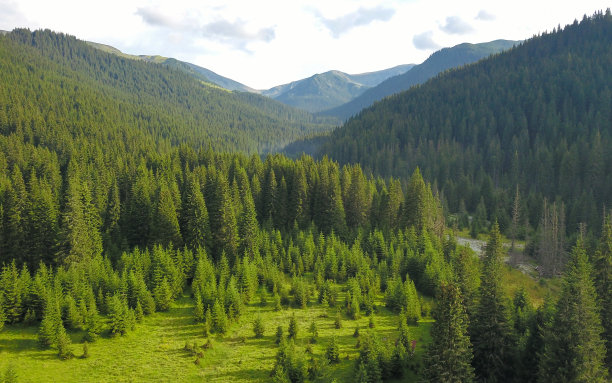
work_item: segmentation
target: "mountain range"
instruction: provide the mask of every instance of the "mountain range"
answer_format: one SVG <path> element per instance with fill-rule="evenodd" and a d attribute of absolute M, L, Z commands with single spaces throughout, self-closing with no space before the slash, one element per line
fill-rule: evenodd
<path fill-rule="evenodd" d="M 134 55 L 126 54 L 115 48 L 107 45 L 91 42 L 89 44 L 104 51 L 128 58 L 160 64 L 180 70 L 201 81 L 218 86 L 226 90 L 261 94 L 287 105 L 341 121 L 357 113 L 364 108 L 385 97 L 408 89 L 414 85 L 420 84 L 446 70 L 468 64 L 510 48 L 519 42 L 506 40 L 497 40 L 492 42 L 474 44 L 466 43 L 437 51 L 421 64 L 405 64 L 378 71 L 358 74 L 350 74 L 336 70 L 329 71 L 267 89 L 257 90 L 241 83 L 220 75 L 208 69 L 191 63 L 157 55 Z"/>
<path fill-rule="evenodd" d="M 358 96 L 368 89 L 391 77 L 408 72 L 415 64 L 406 64 L 379 71 L 353 75 L 334 70 L 319 74 L 300 80 L 274 87 L 260 92 L 264 95 L 289 105 L 312 112 L 318 112 L 338 106 L 347 102 Z"/>

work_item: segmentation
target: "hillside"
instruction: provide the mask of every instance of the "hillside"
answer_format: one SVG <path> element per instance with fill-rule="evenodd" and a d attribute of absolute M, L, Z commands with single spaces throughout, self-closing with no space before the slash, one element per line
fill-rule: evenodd
<path fill-rule="evenodd" d="M 487 43 L 473 44 L 465 43 L 449 48 L 444 48 L 434 53 L 422 63 L 415 66 L 407 72 L 386 79 L 379 84 L 344 104 L 324 111 L 321 114 L 345 120 L 377 101 L 393 94 L 407 90 L 411 87 L 422 83 L 446 70 L 459 67 L 479 60 L 508 49 L 517 44 L 515 41 L 497 40 Z"/>
<path fill-rule="evenodd" d="M 450 212 L 474 212 L 481 201 L 488 221 L 498 220 L 504 229 L 509 227 L 515 191 L 518 184 L 521 200 L 521 216 L 533 227 L 537 227 L 542 214 L 544 197 L 551 201 L 559 199 L 565 203 L 565 223 L 568 233 L 574 233 L 580 221 L 597 231 L 601 225 L 602 209 L 612 205 L 612 86 L 612 19 L 608 11 L 557 30 L 532 38 L 514 49 L 460 69 L 448 72 L 421 86 L 391 97 L 365 110 L 332 133 L 321 152 L 343 163 L 359 163 L 366 169 L 384 176 L 407 177 L 417 165 L 428 180 L 438 188 Z"/>
<path fill-rule="evenodd" d="M 289 105 L 312 112 L 317 112 L 343 104 L 353 99 L 369 88 L 378 84 L 388 78 L 412 69 L 413 64 L 407 64 L 379 71 L 353 75 L 338 71 L 330 71 L 312 76 L 307 78 L 262 91 L 262 94 Z"/>
<path fill-rule="evenodd" d="M 206 68 L 201 67 L 194 64 L 171 58 L 155 55 L 132 55 L 121 52 L 120 50 L 111 46 L 94 42 L 87 42 L 89 45 L 106 52 L 114 54 L 119 56 L 136 60 L 140 60 L 165 65 L 182 71 L 200 80 L 214 84 L 220 87 L 232 91 L 257 92 L 251 88 L 234 80 L 222 76 Z"/>

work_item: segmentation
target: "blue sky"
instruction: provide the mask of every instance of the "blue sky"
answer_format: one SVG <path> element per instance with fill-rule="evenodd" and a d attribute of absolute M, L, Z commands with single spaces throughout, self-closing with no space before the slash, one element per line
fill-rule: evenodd
<path fill-rule="evenodd" d="M 74 35 L 79 38 L 111 45 L 129 54 L 157 54 L 194 63 L 257 89 L 263 89 L 334 69 L 350 73 L 361 73 L 409 63 L 420 63 L 437 49 L 465 42 L 477 43 L 499 39 L 521 40 L 555 27 L 564 25 L 610 6 L 606 1 L 594 0 L 572 1 L 524 1 L 464 0 L 460 1 L 392 0 L 375 1 L 361 0 L 321 0 L 313 1 L 291 0 L 110 0 L 102 1 L 66 0 L 0 0 L 0 29 L 11 30 L 16 27 L 45 28 Z"/>

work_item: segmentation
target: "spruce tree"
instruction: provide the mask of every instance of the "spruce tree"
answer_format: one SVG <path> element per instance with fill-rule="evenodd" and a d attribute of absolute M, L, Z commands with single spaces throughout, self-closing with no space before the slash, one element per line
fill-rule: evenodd
<path fill-rule="evenodd" d="M 440 288 L 436 308 L 432 314 L 435 321 L 431 330 L 432 341 L 426 353 L 424 374 L 427 380 L 433 382 L 447 382 L 466 383 L 474 381 L 474 371 L 471 365 L 472 359 L 472 352 L 470 340 L 467 334 L 468 319 L 459 288 L 453 285 L 445 285 Z"/>
<path fill-rule="evenodd" d="M 262 318 L 259 316 L 257 316 L 253 324 L 253 331 L 256 338 L 262 338 L 264 335 L 265 328 L 264 327 Z"/>
<path fill-rule="evenodd" d="M 557 304 L 557 309 L 552 325 L 546 330 L 544 349 L 540 362 L 538 382 L 574 382 L 595 383 L 608 381 L 608 372 L 605 366 L 605 345 L 602 336 L 603 330 L 596 298 L 596 293 L 592 278 L 592 269 L 580 239 L 573 249 L 564 275 L 561 295 Z"/>
<path fill-rule="evenodd" d="M 607 353 L 606 363 L 612 375 L 612 216 L 605 217 L 599 245 L 596 254 L 594 263 L 595 285 L 599 302 L 602 323 L 604 331 L 602 335 L 605 341 Z"/>
<path fill-rule="evenodd" d="M 176 247 L 182 247 L 182 240 L 176 210 L 169 187 L 163 182 L 157 199 L 157 205 L 153 216 L 153 220 L 151 224 L 151 240 L 156 244 L 160 244 L 164 247 L 166 247 L 171 243 Z"/>
<path fill-rule="evenodd" d="M 211 235 L 209 223 L 208 212 L 204 198 L 201 190 L 200 185 L 195 176 L 190 173 L 186 177 L 186 183 L 183 194 L 182 213 L 182 223 L 181 230 L 185 245 L 194 250 L 207 246 Z"/>
<path fill-rule="evenodd" d="M 475 309 L 473 324 L 470 330 L 474 356 L 473 365 L 478 379 L 493 382 L 507 381 L 511 375 L 511 368 L 513 359 L 514 347 L 507 300 L 501 284 L 502 279 L 503 251 L 499 227 L 496 222 L 492 228 L 485 252 L 483 276 L 479 292 L 480 298 L 478 305 Z"/>
<path fill-rule="evenodd" d="M 337 340 L 335 336 L 331 338 L 331 340 L 326 349 L 325 354 L 326 360 L 331 364 L 335 364 L 339 363 L 339 348 Z"/>
<path fill-rule="evenodd" d="M 166 277 L 163 277 L 160 284 L 156 285 L 153 291 L 153 296 L 155 300 L 155 306 L 158 311 L 167 311 L 170 307 L 171 302 L 172 304 L 172 291 L 169 283 Z"/>
<path fill-rule="evenodd" d="M 228 319 L 224 308 L 220 301 L 216 300 L 213 306 L 212 311 L 212 330 L 217 333 L 223 334 L 227 331 L 228 327 Z"/>
<path fill-rule="evenodd" d="M 298 324 L 296 319 L 295 314 L 293 314 L 290 319 L 288 329 L 288 338 L 291 339 L 295 340 L 297 339 L 298 331 Z"/>

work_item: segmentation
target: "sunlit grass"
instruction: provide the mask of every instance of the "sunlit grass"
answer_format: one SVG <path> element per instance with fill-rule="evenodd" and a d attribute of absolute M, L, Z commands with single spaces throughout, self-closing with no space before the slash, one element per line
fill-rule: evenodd
<path fill-rule="evenodd" d="M 40 350 L 36 340 L 37 326 L 6 326 L 0 334 L 0 372 L 11 364 L 17 372 L 20 382 L 141 382 L 145 381 L 218 382 L 268 382 L 278 347 L 275 343 L 275 333 L 278 325 L 283 326 L 286 335 L 290 316 L 295 314 L 300 327 L 296 344 L 308 360 L 312 357 L 305 352 L 310 337 L 309 328 L 312 321 L 316 322 L 319 334 L 318 341 L 311 346 L 314 358 L 321 358 L 334 335 L 338 341 L 340 352 L 340 363 L 331 367 L 331 377 L 340 382 L 351 382 L 359 350 L 356 346 L 357 340 L 353 335 L 356 326 L 360 326 L 360 333 L 367 331 L 369 318 L 364 316 L 358 320 L 351 320 L 343 314 L 342 329 L 336 329 L 334 324 L 337 308 L 320 306 L 313 298 L 306 309 L 288 308 L 274 312 L 272 300 L 268 293 L 268 304 L 261 306 L 259 296 L 255 297 L 238 322 L 233 324 L 225 335 L 211 335 L 212 348 L 203 351 L 199 364 L 195 363 L 197 357 L 184 349 L 186 342 L 200 346 L 207 342 L 203 333 L 203 325 L 194 323 L 192 315 L 193 301 L 186 295 L 181 296 L 168 312 L 155 314 L 145 319 L 135 330 L 122 337 L 104 337 L 88 345 L 90 357 L 86 359 L 78 358 L 82 353 L 82 332 L 70 333 L 73 343 L 74 359 L 63 361 L 58 359 L 55 350 Z M 383 307 L 380 300 L 375 317 L 376 327 L 372 330 L 392 346 L 397 336 L 398 316 Z M 415 364 L 419 359 L 430 339 L 429 332 L 431 322 L 426 320 L 411 328 L 411 334 L 417 341 Z M 265 330 L 263 339 L 255 339 L 253 331 L 253 321 L 258 315 L 263 319 Z"/>

